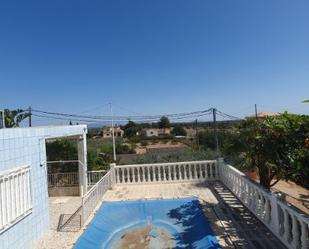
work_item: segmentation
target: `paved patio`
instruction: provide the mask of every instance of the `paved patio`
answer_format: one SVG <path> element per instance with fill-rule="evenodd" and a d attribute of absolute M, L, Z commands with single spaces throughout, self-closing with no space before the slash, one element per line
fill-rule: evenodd
<path fill-rule="evenodd" d="M 182 183 L 135 185 L 131 185 L 115 186 L 104 195 L 103 201 L 110 201 L 146 199 L 156 199 L 160 198 L 165 199 L 192 196 L 198 197 L 203 207 L 203 209 L 222 247 L 227 249 L 232 248 L 246 248 L 255 249 L 266 248 L 264 249 L 274 248 L 278 249 L 285 248 L 282 244 L 251 212 L 247 210 L 233 194 L 219 182 L 209 182 L 207 183 Z M 65 232 L 57 232 L 56 230 L 61 213 L 73 213 L 80 203 L 77 197 L 62 197 L 67 200 L 61 204 L 61 197 L 50 201 L 50 230 L 40 242 L 36 248 L 45 249 L 66 249 L 71 248 L 82 232 L 85 227 L 79 231 Z"/>

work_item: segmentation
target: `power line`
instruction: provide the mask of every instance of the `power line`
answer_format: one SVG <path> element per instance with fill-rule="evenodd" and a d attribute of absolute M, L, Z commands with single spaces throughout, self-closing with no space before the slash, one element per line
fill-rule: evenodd
<path fill-rule="evenodd" d="M 86 119 L 104 121 L 111 121 L 109 120 L 122 121 L 132 120 L 141 121 L 155 121 L 159 119 L 163 116 L 165 116 L 171 119 L 182 119 L 194 116 L 202 116 L 211 113 L 211 109 L 200 111 L 186 113 L 170 114 L 161 115 L 129 116 L 113 116 L 115 117 L 109 116 L 87 115 L 83 115 L 73 114 L 54 112 L 46 111 L 42 110 L 32 109 L 32 113 L 33 112 L 55 116 L 57 116 L 66 117 L 71 119 L 75 118 L 82 119 Z"/>
<path fill-rule="evenodd" d="M 55 119 L 59 120 L 70 121 L 76 121 L 80 122 L 93 123 L 98 122 L 93 120 L 78 119 L 72 118 L 74 119 L 66 118 L 59 117 L 44 115 L 37 114 L 33 114 L 31 115 L 37 117 L 42 118 Z"/>
<path fill-rule="evenodd" d="M 235 119 L 236 120 L 243 120 L 243 118 L 238 117 L 228 114 L 225 113 L 221 111 L 217 110 L 217 113 L 219 116 L 229 118 L 233 120 Z"/>
<path fill-rule="evenodd" d="M 108 122 L 112 121 L 123 122 L 130 120 L 141 123 L 143 122 L 147 123 L 159 121 L 162 116 L 166 116 L 172 121 L 186 120 L 190 120 L 207 116 L 213 114 L 214 107 L 209 109 L 200 111 L 189 112 L 185 113 L 179 113 L 156 115 L 145 115 L 127 116 L 121 115 L 117 116 L 107 115 L 109 116 L 93 115 L 85 115 L 65 113 L 46 111 L 42 110 L 32 109 L 32 115 L 37 117 L 44 118 L 63 120 L 69 121 L 70 120 L 80 122 L 90 123 L 103 122 Z M 216 114 L 221 117 L 231 120 L 241 120 L 243 119 L 223 112 L 216 109 Z"/>

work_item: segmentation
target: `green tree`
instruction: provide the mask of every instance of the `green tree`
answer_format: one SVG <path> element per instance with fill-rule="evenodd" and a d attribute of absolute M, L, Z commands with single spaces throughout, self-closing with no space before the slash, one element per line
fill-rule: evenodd
<path fill-rule="evenodd" d="M 171 133 L 175 136 L 186 136 L 187 134 L 186 130 L 181 126 L 180 125 L 176 125 L 173 129 Z"/>
<path fill-rule="evenodd" d="M 294 180 L 296 175 L 302 174 L 308 162 L 306 158 L 308 158 L 308 149 L 305 145 L 305 142 L 309 133 L 309 120 L 307 116 L 294 115 L 285 113 L 275 117 L 267 117 L 266 119 L 250 120 L 245 123 L 241 131 L 241 137 L 244 148 L 245 155 L 243 165 L 250 167 L 257 168 L 258 170 L 261 185 L 268 189 L 276 184 L 280 179 L 290 180 Z"/>
<path fill-rule="evenodd" d="M 166 128 L 170 128 L 171 124 L 170 126 L 170 122 L 169 120 L 166 116 L 162 116 L 159 122 L 158 123 L 159 128 L 163 129 Z"/>
<path fill-rule="evenodd" d="M 136 136 L 137 134 L 140 130 L 140 129 L 139 125 L 134 122 L 130 120 L 129 120 L 127 124 L 123 127 L 124 133 L 124 137 L 129 138 Z"/>
<path fill-rule="evenodd" d="M 8 128 L 18 127 L 21 122 L 26 118 L 29 117 L 29 113 L 24 111 L 25 110 L 20 109 L 12 110 L 6 109 L 4 110 L 5 120 L 5 126 Z"/>
<path fill-rule="evenodd" d="M 77 149 L 77 143 L 69 140 L 54 140 L 56 141 L 51 141 L 46 143 L 47 162 L 48 161 L 54 161 L 77 160 L 78 156 Z M 77 163 L 71 162 L 69 163 L 54 163 L 50 165 L 49 165 L 48 169 L 49 173 L 64 172 L 76 172 L 78 169 Z"/>

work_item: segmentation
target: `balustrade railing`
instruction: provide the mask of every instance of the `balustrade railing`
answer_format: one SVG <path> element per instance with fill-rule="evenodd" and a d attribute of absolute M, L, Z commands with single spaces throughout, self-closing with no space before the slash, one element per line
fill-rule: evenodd
<path fill-rule="evenodd" d="M 111 188 L 114 181 L 114 170 L 112 169 L 106 173 L 82 198 L 81 213 L 82 221 L 81 219 L 81 224 L 85 224 L 84 223 L 94 210 L 97 205 L 99 204 L 102 199 L 103 196 L 107 190 Z"/>
<path fill-rule="evenodd" d="M 65 187 L 78 186 L 79 184 L 79 173 L 77 172 L 68 172 L 66 173 L 58 173 L 48 174 L 48 187 L 52 188 L 53 187 Z M 89 171 L 87 172 L 88 182 L 88 186 L 92 186 L 100 180 L 104 175 L 107 171 L 108 170 L 101 170 L 97 171 Z"/>
<path fill-rule="evenodd" d="M 79 177 L 77 172 L 69 172 L 65 173 L 58 173 L 48 174 L 48 187 L 63 187 L 74 186 L 78 186 L 79 184 Z"/>
<path fill-rule="evenodd" d="M 213 160 L 207 161 L 180 162 L 172 163 L 165 163 L 147 164 L 125 165 L 115 166 L 115 178 L 116 184 L 136 184 L 141 183 L 145 184 L 149 183 L 170 182 L 202 181 L 206 180 L 213 180 L 218 179 L 217 161 Z"/>
<path fill-rule="evenodd" d="M 231 166 L 225 164 L 221 161 L 219 165 L 220 180 L 240 199 L 242 203 L 274 233 L 288 248 L 297 249 L 309 249 L 309 218 L 294 208 L 282 199 L 279 194 L 269 192 L 247 178 L 243 173 Z"/>
<path fill-rule="evenodd" d="M 183 182 L 189 182 L 211 180 L 221 180 L 254 215 L 259 219 L 289 248 L 294 249 L 309 249 L 309 223 L 308 216 L 300 212 L 284 201 L 282 197 L 278 194 L 269 192 L 257 184 L 248 179 L 243 173 L 231 166 L 226 164 L 221 161 L 210 160 L 206 161 L 181 162 L 171 163 L 144 164 L 136 165 L 128 165 L 112 166 L 110 170 L 83 196 L 81 209 L 82 221 L 82 225 L 94 210 L 96 206 L 100 203 L 105 192 L 115 184 L 121 185 L 126 184 L 137 184 Z"/>

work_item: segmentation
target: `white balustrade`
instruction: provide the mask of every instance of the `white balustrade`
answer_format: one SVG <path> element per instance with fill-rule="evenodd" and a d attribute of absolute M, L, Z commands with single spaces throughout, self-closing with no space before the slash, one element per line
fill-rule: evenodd
<path fill-rule="evenodd" d="M 229 188 L 250 211 L 259 219 L 289 248 L 294 249 L 309 249 L 308 232 L 309 234 L 309 223 L 308 216 L 300 213 L 280 198 L 279 194 L 270 193 L 257 184 L 248 179 L 243 173 L 219 159 L 218 162 L 214 160 L 185 162 L 166 163 L 131 165 L 112 166 L 110 171 L 104 175 L 82 199 L 82 221 L 84 222 L 101 200 L 105 192 L 115 184 L 123 185 L 124 184 L 141 184 L 162 183 L 185 182 L 199 182 L 207 180 L 221 180 L 224 185 Z"/>
<path fill-rule="evenodd" d="M 27 166 L 0 172 L 0 234 L 8 229 L 32 212 L 32 201 L 30 179 L 30 166 Z"/>
<path fill-rule="evenodd" d="M 88 185 L 90 185 L 90 186 L 95 184 L 106 174 L 107 170 L 99 170 L 95 171 L 88 171 L 87 173 L 88 181 Z"/>
<path fill-rule="evenodd" d="M 78 172 L 68 172 L 66 173 L 58 173 L 48 174 L 48 187 L 52 188 L 53 187 L 61 187 L 78 186 L 79 184 L 79 177 Z M 88 171 L 87 173 L 88 181 L 88 185 L 91 186 L 95 184 L 97 182 L 104 176 L 107 171 L 108 170 L 99 170 L 97 171 Z"/>
<path fill-rule="evenodd" d="M 103 196 L 106 192 L 107 190 L 111 188 L 114 182 L 114 172 L 112 168 L 111 170 L 106 173 L 82 198 L 81 212 L 82 218 L 81 223 L 84 224 L 84 223 L 88 217 L 89 217 L 96 207 L 101 201 Z"/>
<path fill-rule="evenodd" d="M 288 248 L 295 249 L 309 249 L 309 244 L 308 240 L 309 236 L 308 232 L 309 228 L 309 222 L 308 215 L 303 214 L 284 201 L 275 193 L 271 193 L 247 178 L 243 173 L 231 166 L 226 164 L 220 159 L 218 165 L 219 169 L 220 179 L 224 184 L 227 187 L 239 198 L 241 202 L 275 234 Z"/>
<path fill-rule="evenodd" d="M 207 161 L 180 162 L 172 163 L 145 164 L 127 165 L 120 165 L 115 167 L 116 181 L 117 184 L 134 184 L 141 183 L 145 184 L 149 183 L 170 182 L 180 182 L 212 180 L 218 179 L 217 161 L 213 160 Z"/>

